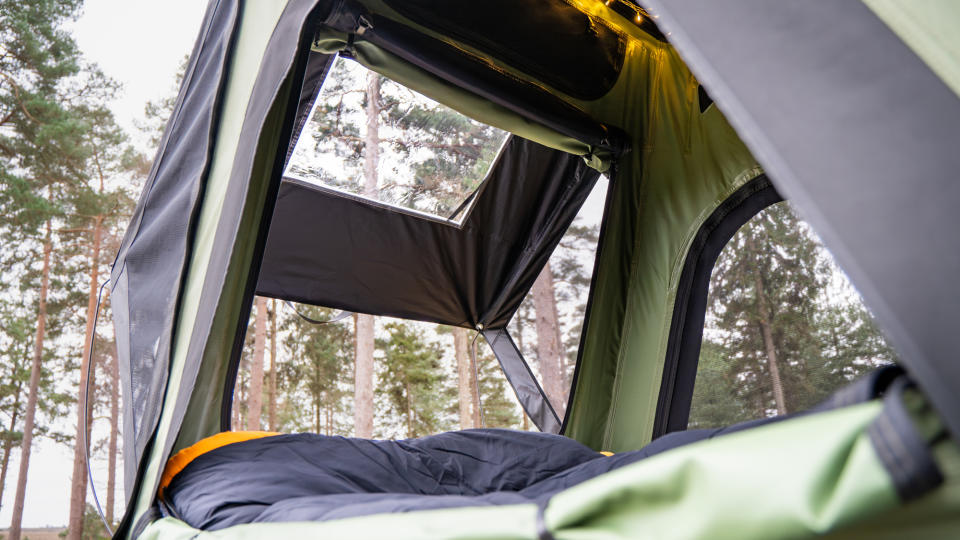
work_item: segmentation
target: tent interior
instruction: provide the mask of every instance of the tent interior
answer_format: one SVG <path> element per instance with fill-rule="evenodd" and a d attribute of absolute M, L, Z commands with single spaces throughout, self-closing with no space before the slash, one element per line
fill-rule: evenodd
<path fill-rule="evenodd" d="M 946 340 L 960 313 L 956 289 L 938 288 L 959 265 L 955 241 L 941 234 L 960 193 L 945 173 L 956 163 L 960 45 L 932 21 L 960 19 L 960 9 L 947 4 L 899 19 L 906 7 L 869 1 L 811 10 L 743 0 L 722 8 L 689 2 L 569 0 L 525 1 L 321 0 L 297 2 L 211 2 L 160 150 L 110 279 L 124 392 L 124 456 L 128 508 L 117 536 L 136 538 L 327 536 L 454 538 L 738 537 L 745 538 L 955 536 L 960 530 L 960 451 L 957 446 L 960 375 Z M 466 329 L 490 348 L 473 355 L 474 382 L 480 395 L 478 358 L 500 369 L 515 410 L 537 429 L 454 431 L 401 441 L 233 431 L 235 390 L 255 295 L 292 303 L 333 325 L 352 312 Z M 782 235 L 823 238 L 801 261 L 770 242 L 767 264 L 784 277 L 822 267 L 844 268 L 852 283 L 824 285 L 826 293 L 864 299 L 856 316 L 832 324 L 876 325 L 890 338 L 871 341 L 873 349 L 810 359 L 811 350 L 776 350 L 764 322 L 744 322 L 769 355 L 760 360 L 722 355 L 717 343 L 714 269 L 759 238 L 748 234 L 760 219 Z M 550 376 L 520 327 L 532 289 L 561 254 L 582 269 L 556 332 L 563 369 Z M 941 56 L 910 38 L 928 22 Z M 381 139 L 369 139 L 370 124 L 388 102 Z M 826 19 L 847 29 L 813 41 Z M 428 141 L 390 139 L 399 130 L 434 137 Z M 730 285 L 729 302 L 761 293 Z M 587 248 L 568 249 L 572 232 L 588 236 Z M 369 186 L 370 170 L 379 167 L 390 179 Z M 743 396 L 752 379 L 763 378 L 760 395 Z M 371 158 L 370 144 L 398 147 Z M 767 54 L 780 67 L 761 77 Z M 800 299 L 803 283 L 780 285 Z M 900 179 L 906 170 L 918 185 L 908 190 Z M 942 193 L 938 201 L 917 197 L 926 189 Z M 902 151 L 914 164 L 878 152 Z M 746 267 L 737 280 L 760 279 Z M 381 101 L 370 105 L 371 80 Z"/>

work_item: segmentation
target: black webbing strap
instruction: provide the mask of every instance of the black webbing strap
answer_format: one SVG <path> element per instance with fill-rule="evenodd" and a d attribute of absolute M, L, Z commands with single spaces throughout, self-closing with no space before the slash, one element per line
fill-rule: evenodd
<path fill-rule="evenodd" d="M 868 435 L 879 458 L 890 475 L 899 496 L 905 502 L 918 498 L 941 484 L 943 477 L 933 457 L 927 440 L 917 429 L 903 400 L 904 391 L 914 385 L 900 366 L 891 365 L 877 369 L 853 383 L 836 392 L 832 396 L 809 412 L 813 413 L 841 408 L 883 397 L 883 411 L 868 427 Z"/>
<path fill-rule="evenodd" d="M 891 364 L 874 370 L 863 376 L 852 383 L 834 392 L 831 396 L 808 411 L 810 413 L 832 410 L 866 402 L 882 397 L 896 380 L 904 375 L 904 369 L 897 365 Z"/>
<path fill-rule="evenodd" d="M 904 375 L 892 382 L 884 397 L 883 411 L 871 424 L 868 429 L 868 434 L 880 460 L 890 475 L 897 492 L 903 502 L 914 500 L 929 492 L 941 484 L 944 480 L 933 456 L 927 440 L 919 433 L 903 401 L 904 390 L 913 385 Z"/>

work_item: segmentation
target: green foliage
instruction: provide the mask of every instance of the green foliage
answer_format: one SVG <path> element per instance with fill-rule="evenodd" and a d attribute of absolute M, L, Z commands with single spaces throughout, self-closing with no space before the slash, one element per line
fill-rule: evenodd
<path fill-rule="evenodd" d="M 150 149 L 155 151 L 159 148 L 167 124 L 173 113 L 177 101 L 179 89 L 189 63 L 189 55 L 182 59 L 174 78 L 171 90 L 166 96 L 158 100 L 146 102 L 144 109 L 144 117 L 135 123 L 136 127 L 147 137 L 147 144 Z M 150 160 L 144 159 L 136 163 L 145 176 L 151 164 Z"/>
<path fill-rule="evenodd" d="M 85 506 L 83 518 L 83 530 L 81 537 L 85 540 L 108 540 L 111 538 L 106 529 L 95 507 L 88 503 Z M 69 530 L 67 529 L 59 533 L 59 536 L 64 538 L 68 536 Z"/>
<path fill-rule="evenodd" d="M 347 323 L 317 325 L 309 324 L 296 317 L 288 317 L 281 327 L 287 334 L 283 342 L 288 360 L 278 364 L 278 387 L 284 400 L 280 412 L 281 429 L 297 431 L 304 430 L 334 435 L 351 435 L 353 430 L 352 416 L 346 418 L 352 386 L 353 334 Z M 299 310 L 305 315 L 317 320 L 328 320 L 334 315 L 334 310 L 310 306 L 299 306 Z"/>
<path fill-rule="evenodd" d="M 389 414 L 400 420 L 405 429 L 405 437 L 412 438 L 448 430 L 454 427 L 453 418 L 449 413 L 456 398 L 455 388 L 444 377 L 441 364 L 442 354 L 438 344 L 428 340 L 421 329 L 409 324 L 398 322 L 390 322 L 383 326 L 388 337 L 379 339 L 377 345 L 383 352 L 377 393 L 383 397 Z"/>
<path fill-rule="evenodd" d="M 480 339 L 477 343 L 477 361 L 478 365 L 480 394 L 483 413 L 484 426 L 488 428 L 518 428 L 521 422 L 519 405 L 497 361 L 489 347 Z"/>
<path fill-rule="evenodd" d="M 770 327 L 788 413 L 808 409 L 857 377 L 883 363 L 890 363 L 896 359 L 853 289 L 846 282 L 808 226 L 795 215 L 786 203 L 780 203 L 765 210 L 741 228 L 720 254 L 711 278 L 707 319 L 689 425 L 693 427 L 717 426 L 776 414 L 770 368 L 771 362 L 762 331 L 764 323 Z"/>
<path fill-rule="evenodd" d="M 75 97 L 76 89 L 72 81 L 81 71 L 81 60 L 72 37 L 63 30 L 63 24 L 77 16 L 81 1 L 48 1 L 44 2 L 0 2 L 0 150 L 0 208 L 4 220 L 32 230 L 58 211 L 56 204 L 46 198 L 42 188 L 60 182 L 68 182 L 76 176 L 87 153 L 80 142 L 85 127 L 71 111 L 71 98 Z"/>

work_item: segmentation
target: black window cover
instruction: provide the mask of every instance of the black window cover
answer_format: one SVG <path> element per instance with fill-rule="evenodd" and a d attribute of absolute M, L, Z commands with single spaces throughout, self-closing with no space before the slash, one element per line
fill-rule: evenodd
<path fill-rule="evenodd" d="M 547 91 L 540 85 L 493 67 L 488 60 L 466 52 L 460 47 L 452 45 L 382 15 L 369 11 L 360 3 L 343 0 L 335 14 L 326 21 L 324 26 L 349 35 L 355 42 L 366 41 L 395 55 L 407 63 L 451 84 L 507 109 L 520 116 L 589 145 L 593 148 L 619 154 L 627 148 L 627 137 L 619 128 L 600 123 L 581 109 Z M 551 37 L 558 42 L 566 38 L 555 33 Z M 341 54 L 351 56 L 349 45 Z"/>
<path fill-rule="evenodd" d="M 581 158 L 517 137 L 510 138 L 478 192 L 477 200 L 461 224 L 432 219 L 299 181 L 285 180 L 281 186 L 260 271 L 257 294 L 354 311 L 468 327 L 504 328 L 599 177 Z"/>
<path fill-rule="evenodd" d="M 387 4 L 405 17 L 492 56 L 524 73 L 528 74 L 575 98 L 592 101 L 603 96 L 615 85 L 624 60 L 625 43 L 614 29 L 603 20 L 592 18 L 564 0 L 552 0 L 537 2 L 510 0 L 487 0 L 480 2 L 473 0 L 387 0 Z"/>

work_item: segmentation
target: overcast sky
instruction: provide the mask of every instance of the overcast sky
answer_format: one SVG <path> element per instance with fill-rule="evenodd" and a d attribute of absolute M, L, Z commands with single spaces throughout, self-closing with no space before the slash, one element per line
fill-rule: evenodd
<path fill-rule="evenodd" d="M 142 117 L 145 102 L 169 95 L 173 90 L 174 76 L 182 58 L 192 50 L 206 6 L 204 0 L 86 0 L 83 16 L 70 28 L 87 60 L 97 63 L 106 74 L 124 85 L 123 90 L 117 95 L 112 107 L 119 123 L 130 132 L 135 130 L 134 121 Z M 69 510 L 69 490 L 72 467 L 72 449 L 45 440 L 35 441 L 27 489 L 23 523 L 24 527 L 61 526 L 66 524 Z M 11 460 L 0 516 L 0 528 L 8 527 L 11 517 L 19 458 L 18 450 Z M 102 464 L 95 464 L 95 475 L 103 501 L 106 472 Z"/>
<path fill-rule="evenodd" d="M 112 108 L 122 126 L 133 130 L 133 120 L 142 117 L 144 104 L 149 100 L 155 100 L 169 95 L 172 91 L 175 73 L 183 57 L 192 50 L 206 6 L 205 0 L 86 0 L 82 15 L 72 30 L 81 50 L 88 59 L 97 63 L 106 74 L 124 85 L 123 91 L 117 96 Z"/>

